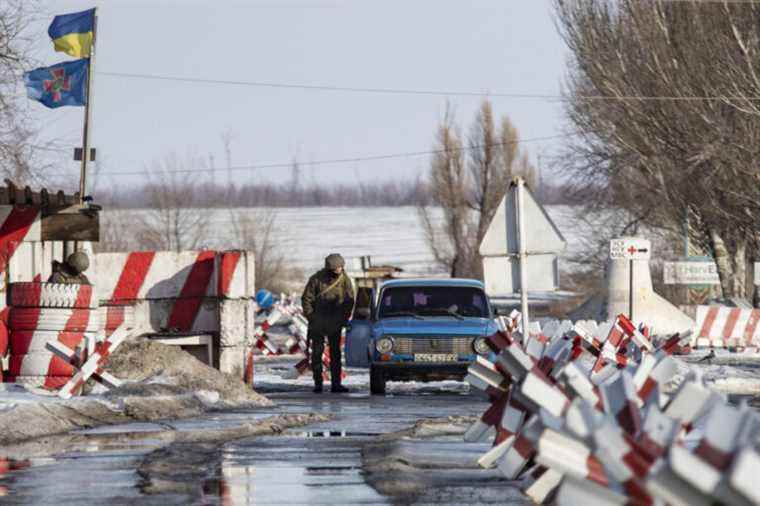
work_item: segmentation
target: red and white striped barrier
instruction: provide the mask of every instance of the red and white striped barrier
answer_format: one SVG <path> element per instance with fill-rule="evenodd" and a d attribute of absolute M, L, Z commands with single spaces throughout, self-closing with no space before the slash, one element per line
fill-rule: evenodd
<path fill-rule="evenodd" d="M 275 307 L 270 313 L 262 324 L 255 329 L 253 338 L 254 340 L 254 346 L 266 355 L 279 355 L 283 352 L 273 343 L 271 341 L 266 333 L 272 325 L 274 325 L 282 318 L 282 313 Z"/>
<path fill-rule="evenodd" d="M 96 254 L 94 261 L 94 276 L 100 299 L 107 306 L 133 305 L 139 302 L 144 317 L 140 320 L 156 331 L 172 330 L 181 331 L 219 331 L 215 308 L 203 304 L 205 297 L 212 297 L 216 294 L 215 275 L 216 251 L 186 252 L 145 252 Z M 118 321 L 117 309 L 108 309 L 106 321 Z"/>
<path fill-rule="evenodd" d="M 129 331 L 125 328 L 119 328 L 109 336 L 96 344 L 94 350 L 88 357 L 78 371 L 59 391 L 59 397 L 66 399 L 78 394 L 86 381 L 91 377 L 108 387 L 114 388 L 121 385 L 121 381 L 104 371 L 110 356 L 115 350 L 129 335 Z M 49 344 L 49 348 L 60 356 L 71 357 L 73 352 L 60 343 L 55 342 Z"/>
<path fill-rule="evenodd" d="M 246 251 L 238 250 L 233 251 L 223 251 L 217 253 L 216 267 L 217 271 L 217 284 L 216 295 L 219 297 L 232 298 L 247 298 L 252 297 L 255 293 L 255 262 L 254 255 Z"/>
<path fill-rule="evenodd" d="M 117 329 L 123 326 L 128 329 L 133 329 L 135 326 L 135 307 L 131 305 L 121 305 L 117 306 L 102 306 L 98 308 L 99 316 L 101 322 L 106 336 L 110 335 Z"/>
<path fill-rule="evenodd" d="M 8 347 L 7 320 L 8 315 L 6 289 L 6 280 L 12 279 L 8 272 L 15 254 L 24 241 L 41 241 L 40 213 L 38 207 L 28 206 L 0 206 L 0 358 L 4 357 Z M 0 370 L 0 380 L 3 373 Z"/>
<path fill-rule="evenodd" d="M 94 343 L 93 332 L 98 331 L 99 325 L 96 311 L 90 309 L 92 298 L 92 287 L 84 285 L 70 285 L 22 282 L 10 284 L 10 299 L 15 305 L 9 309 L 8 325 L 10 329 L 9 344 L 10 356 L 7 380 L 53 389 L 59 388 L 71 378 L 75 371 L 72 367 Z M 52 355 L 47 346 L 51 341 L 72 348 L 72 355 L 68 360 Z"/>
<path fill-rule="evenodd" d="M 489 339 L 490 347 L 499 355 L 495 364 L 481 357 L 470 368 L 467 378 L 471 385 L 488 393 L 493 404 L 464 436 L 469 442 L 494 436 L 494 446 L 478 461 L 485 467 L 497 466 L 510 480 L 526 476 L 522 489 L 535 501 L 555 501 L 559 504 L 756 504 L 760 494 L 751 484 L 754 466 L 760 464 L 760 453 L 756 446 L 760 425 L 760 415 L 746 406 L 730 407 L 724 398 L 705 387 L 699 378 L 691 374 L 671 396 L 664 395 L 663 387 L 676 376 L 678 368 L 671 355 L 685 338 L 676 335 L 655 347 L 641 331 L 637 336 L 624 319 L 617 320 L 604 342 L 592 339 L 581 326 L 565 333 L 550 332 L 543 348 L 534 347 L 530 354 L 513 332 L 503 331 Z M 616 353 L 628 359 L 603 366 L 601 371 L 594 372 L 593 364 L 578 361 L 578 352 L 599 359 L 608 340 Z M 684 438 L 696 424 L 705 427 L 696 445 L 684 446 Z M 629 345 L 620 346 L 629 335 Z M 586 349 L 576 344 L 584 340 Z"/>
<path fill-rule="evenodd" d="M 745 347 L 760 348 L 760 309 L 745 309 L 717 306 L 697 306 L 695 331 L 693 335 L 692 347 L 718 347 L 722 348 Z"/>
<path fill-rule="evenodd" d="M 112 329 L 127 321 L 123 306 L 134 306 L 136 324 L 157 332 L 166 331 L 177 331 L 218 332 L 220 325 L 215 301 L 221 298 L 248 298 L 254 294 L 254 259 L 251 253 L 244 251 L 155 252 L 155 251 L 125 253 L 101 253 L 94 256 L 93 277 L 98 289 L 98 297 L 106 308 L 105 320 Z"/>

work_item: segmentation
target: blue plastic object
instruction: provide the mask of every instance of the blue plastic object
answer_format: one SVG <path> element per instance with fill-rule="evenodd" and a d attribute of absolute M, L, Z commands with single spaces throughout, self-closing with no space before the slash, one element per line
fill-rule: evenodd
<path fill-rule="evenodd" d="M 274 303 L 274 298 L 271 292 L 265 289 L 261 289 L 256 292 L 255 297 L 256 302 L 258 306 L 262 309 L 268 309 L 272 307 Z"/>

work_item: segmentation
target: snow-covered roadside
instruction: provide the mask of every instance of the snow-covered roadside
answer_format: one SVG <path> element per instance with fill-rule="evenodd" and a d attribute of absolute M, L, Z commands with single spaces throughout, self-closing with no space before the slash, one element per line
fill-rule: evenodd
<path fill-rule="evenodd" d="M 186 418 L 200 415 L 212 410 L 271 405 L 271 401 L 258 394 L 240 380 L 219 372 L 206 366 L 187 353 L 176 348 L 145 341 L 136 341 L 123 344 L 112 357 L 107 370 L 126 382 L 122 387 L 110 391 L 62 400 L 51 392 L 12 384 L 3 384 L 0 390 L 0 446 L 5 447 L 11 444 L 51 435 L 104 425 Z"/>
<path fill-rule="evenodd" d="M 701 375 L 707 386 L 727 395 L 760 396 L 760 354 L 752 352 L 742 353 L 736 353 L 725 350 L 716 350 L 712 353 L 708 350 L 699 350 L 679 359 L 679 374 L 677 379 L 679 383 L 689 371 L 693 371 Z"/>

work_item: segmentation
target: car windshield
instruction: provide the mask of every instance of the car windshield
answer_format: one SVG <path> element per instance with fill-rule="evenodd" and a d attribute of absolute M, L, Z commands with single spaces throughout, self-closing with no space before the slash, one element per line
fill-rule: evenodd
<path fill-rule="evenodd" d="M 407 286 L 403 287 L 390 287 L 383 290 L 378 310 L 378 318 L 415 315 L 424 316 L 450 316 L 455 318 L 468 317 L 488 317 L 489 310 L 486 297 L 482 290 L 474 287 L 430 286 Z"/>

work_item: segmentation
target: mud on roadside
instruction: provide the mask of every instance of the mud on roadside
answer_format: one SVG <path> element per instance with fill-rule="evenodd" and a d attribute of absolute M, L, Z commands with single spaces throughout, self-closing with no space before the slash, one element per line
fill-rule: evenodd
<path fill-rule="evenodd" d="M 106 425 L 188 418 L 214 410 L 248 407 L 272 406 L 271 401 L 254 391 L 239 379 L 210 368 L 180 349 L 154 342 L 137 340 L 125 343 L 114 353 L 107 367 L 107 371 L 126 382 L 123 386 L 99 395 L 88 395 L 64 401 L 56 397 L 47 396 L 23 395 L 23 402 L 10 402 L 0 413 L 0 447 L 6 448 L 10 445 L 43 437 Z"/>

